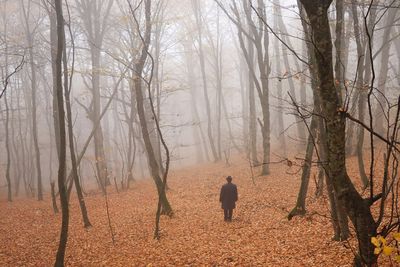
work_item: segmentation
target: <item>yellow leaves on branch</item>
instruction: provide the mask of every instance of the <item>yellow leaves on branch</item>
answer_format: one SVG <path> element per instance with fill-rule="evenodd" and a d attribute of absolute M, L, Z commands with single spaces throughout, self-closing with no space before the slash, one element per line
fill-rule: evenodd
<path fill-rule="evenodd" d="M 381 236 L 377 236 L 379 237 L 373 237 L 371 238 L 371 242 L 374 246 L 375 244 L 375 247 L 381 247 L 381 246 L 386 244 L 386 239 Z"/>
<path fill-rule="evenodd" d="M 383 254 L 387 256 L 390 256 L 394 249 L 394 247 L 388 246 L 384 246 L 382 252 L 383 250 Z"/>
<path fill-rule="evenodd" d="M 397 252 L 395 256 L 394 257 L 396 261 L 400 263 L 400 246 L 399 248 L 400 242 L 400 233 L 393 233 L 393 238 L 396 244 L 394 245 L 387 244 L 387 240 L 383 237 L 382 236 L 372 237 L 371 239 L 371 243 L 375 246 L 374 253 L 376 255 L 382 254 L 386 256 L 391 256 L 393 252 Z"/>
<path fill-rule="evenodd" d="M 400 231 L 399 233 L 395 233 L 393 234 L 393 238 L 398 242 L 400 242 Z"/>

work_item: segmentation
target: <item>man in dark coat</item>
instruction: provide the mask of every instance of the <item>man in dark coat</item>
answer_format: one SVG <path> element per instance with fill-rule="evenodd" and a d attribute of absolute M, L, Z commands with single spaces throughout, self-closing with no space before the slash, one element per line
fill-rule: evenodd
<path fill-rule="evenodd" d="M 220 201 L 222 205 L 222 209 L 224 209 L 224 220 L 226 221 L 230 221 L 232 220 L 232 216 L 233 210 L 235 207 L 235 203 L 238 199 L 237 187 L 236 185 L 232 183 L 232 178 L 233 177 L 229 176 L 227 178 L 226 177 L 227 183 L 222 186 L 220 193 Z"/>

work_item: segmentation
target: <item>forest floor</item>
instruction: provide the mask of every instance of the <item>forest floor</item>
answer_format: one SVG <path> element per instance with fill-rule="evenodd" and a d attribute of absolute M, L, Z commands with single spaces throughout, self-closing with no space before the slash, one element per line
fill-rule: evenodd
<path fill-rule="evenodd" d="M 354 236 L 347 242 L 330 241 L 333 234 L 329 216 L 329 205 L 326 195 L 315 199 L 315 183 L 312 173 L 307 204 L 308 215 L 287 220 L 287 214 L 293 208 L 298 192 L 301 172 L 296 164 L 290 167 L 284 163 L 270 165 L 271 176 L 255 176 L 253 185 L 248 162 L 238 159 L 228 166 L 222 163 L 203 165 L 172 172 L 169 178 L 169 188 L 168 195 L 175 214 L 172 218 L 163 216 L 161 220 L 161 237 L 159 241 L 153 239 L 153 233 L 157 200 L 156 191 L 152 180 L 148 179 L 135 182 L 128 191 L 118 193 L 110 186 L 108 197 L 112 228 L 115 236 L 115 245 L 112 241 L 107 218 L 105 199 L 100 193 L 85 197 L 92 226 L 88 229 L 83 228 L 76 196 L 72 195 L 70 228 L 66 256 L 66 266 L 351 266 L 353 255 L 352 250 L 356 248 Z M 58 245 L 61 215 L 53 213 L 49 196 L 43 201 L 20 199 L 8 204 L 3 198 L 0 202 L 0 266 L 52 266 Z M 232 223 L 223 222 L 223 212 L 218 201 L 220 187 L 224 182 L 227 175 L 233 175 L 233 182 L 238 185 L 239 198 Z M 357 174 L 355 159 L 350 159 L 349 175 Z M 260 170 L 256 168 L 254 171 L 256 175 Z"/>

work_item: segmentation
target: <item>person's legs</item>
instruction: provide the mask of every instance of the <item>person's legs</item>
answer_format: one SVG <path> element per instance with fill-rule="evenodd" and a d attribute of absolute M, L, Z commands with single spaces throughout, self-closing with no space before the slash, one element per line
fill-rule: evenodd
<path fill-rule="evenodd" d="M 233 209 L 229 209 L 228 212 L 228 220 L 231 221 L 232 219 Z"/>
<path fill-rule="evenodd" d="M 229 217 L 229 209 L 224 209 L 224 221 L 227 221 Z"/>

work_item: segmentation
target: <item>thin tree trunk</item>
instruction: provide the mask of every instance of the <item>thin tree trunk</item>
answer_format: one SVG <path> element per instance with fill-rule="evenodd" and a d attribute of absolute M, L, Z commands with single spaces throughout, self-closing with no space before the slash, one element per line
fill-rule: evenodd
<path fill-rule="evenodd" d="M 57 205 L 57 203 L 55 191 L 55 182 L 53 181 L 50 182 L 51 190 L 52 205 L 54 213 L 57 214 L 59 211 Z"/>
<path fill-rule="evenodd" d="M 365 47 L 362 43 L 361 38 L 361 34 L 359 22 L 358 18 L 357 7 L 355 0 L 352 0 L 352 12 L 354 23 L 354 29 L 355 37 L 357 48 L 357 54 L 360 63 L 358 67 L 357 74 L 357 78 L 356 85 L 357 89 L 358 111 L 358 117 L 360 121 L 364 121 L 365 113 L 365 107 L 367 100 L 367 96 L 365 91 L 364 82 L 365 81 L 370 79 L 370 71 L 366 69 L 369 68 L 371 61 L 370 63 L 369 57 L 364 57 Z M 364 132 L 364 128 L 359 125 L 358 128 L 357 140 L 356 153 L 358 161 L 359 172 L 364 188 L 368 187 L 369 183 L 365 169 L 363 155 Z M 366 50 L 368 51 L 368 47 Z"/>
<path fill-rule="evenodd" d="M 21 98 L 20 96 L 21 90 L 17 90 L 17 102 L 18 122 L 18 137 L 20 142 L 19 146 L 20 146 L 21 153 L 22 167 L 22 176 L 24 184 L 25 195 L 29 198 L 29 191 L 27 182 L 27 178 L 26 174 L 27 170 L 26 161 L 24 140 L 22 132 L 22 120 L 21 105 L 20 107 L 21 102 Z"/>
<path fill-rule="evenodd" d="M 392 7 L 389 8 L 386 22 L 382 39 L 382 45 L 384 46 L 382 50 L 379 75 L 378 86 L 379 93 L 377 95 L 378 104 L 376 105 L 375 112 L 376 118 L 374 127 L 375 131 L 382 135 L 385 133 L 384 124 L 385 120 L 383 115 L 387 108 L 386 87 L 387 76 L 389 68 L 389 57 L 392 41 L 390 40 L 390 36 L 393 31 L 393 27 L 399 7 Z"/>
<path fill-rule="evenodd" d="M 193 52 L 191 48 L 192 39 L 187 39 L 189 40 L 185 40 L 183 44 L 185 53 L 185 59 L 187 74 L 187 82 L 189 87 L 190 93 L 191 107 L 192 119 L 194 124 L 192 128 L 195 143 L 197 152 L 196 151 L 197 162 L 204 162 L 204 154 L 208 162 L 210 159 L 207 147 L 207 142 L 202 125 L 198 110 L 197 103 L 197 90 L 198 88 L 196 82 L 193 66 L 194 62 L 193 61 Z M 198 128 L 198 130 L 195 129 Z"/>
<path fill-rule="evenodd" d="M 60 143 L 59 122 L 58 123 L 59 116 L 58 116 L 57 97 L 56 66 L 55 63 L 56 63 L 57 51 L 57 20 L 55 11 L 54 13 L 54 8 L 50 6 L 47 10 L 49 18 L 50 24 L 50 32 L 51 54 L 52 80 L 52 110 L 54 132 L 54 136 L 56 148 L 57 156 L 59 153 L 60 148 Z M 54 6 L 54 0 L 51 0 L 51 2 Z"/>
<path fill-rule="evenodd" d="M 6 111 L 5 126 L 5 134 L 6 154 L 7 158 L 6 167 L 6 178 L 8 191 L 8 195 L 7 200 L 12 203 L 12 189 L 11 185 L 10 168 L 11 162 L 10 147 L 9 126 L 9 109 L 7 97 L 7 92 L 5 91 L 3 97 L 4 95 L 5 107 Z M 6 62 L 6 70 L 8 66 Z M 6 50 L 6 54 L 7 56 L 7 52 Z M 7 58 L 6 61 L 7 63 Z"/>
<path fill-rule="evenodd" d="M 94 135 L 97 128 L 95 127 L 97 127 L 107 111 L 112 101 L 118 90 L 118 87 L 123 78 L 127 71 L 126 69 L 121 75 L 115 86 L 111 95 L 108 101 L 100 114 L 99 118 L 95 121 L 94 126 L 90 134 L 86 140 L 81 151 L 78 155 L 77 160 L 77 166 L 79 167 L 85 153 Z M 72 172 L 70 172 L 68 176 L 68 196 L 69 198 L 72 187 L 73 183 Z"/>
<path fill-rule="evenodd" d="M 305 105 L 305 102 L 298 103 L 297 98 L 295 91 L 294 76 L 292 72 L 290 63 L 289 62 L 288 51 L 287 47 L 281 44 L 282 53 L 284 65 L 286 70 L 284 74 L 288 76 L 289 91 L 291 95 L 295 102 L 296 102 L 300 105 Z M 286 27 L 282 17 L 280 4 L 279 0 L 275 0 L 276 14 L 276 22 L 277 28 L 279 28 L 281 32 L 281 39 L 291 47 L 293 47 L 291 41 L 287 36 L 289 35 Z M 298 137 L 301 142 L 299 148 L 302 149 L 304 148 L 304 143 L 306 139 L 306 129 L 302 120 L 296 117 L 297 123 L 296 122 L 297 133 Z M 300 67 L 297 61 L 295 61 L 296 66 L 298 71 L 300 71 Z M 305 90 L 304 86 L 301 86 L 302 91 L 306 91 Z M 278 59 L 277 62 L 280 66 L 280 59 Z M 278 75 L 283 75 L 282 72 Z M 308 147 L 308 140 L 307 145 Z"/>
<path fill-rule="evenodd" d="M 221 160 L 218 156 L 217 149 L 216 149 L 212 131 L 211 112 L 210 103 L 208 94 L 207 79 L 205 68 L 205 56 L 203 51 L 202 38 L 201 11 L 200 6 L 200 2 L 197 0 L 192 0 L 192 6 L 195 12 L 196 22 L 198 33 L 198 48 L 200 64 L 203 84 L 203 90 L 204 98 L 206 106 L 207 120 L 207 132 L 210 145 L 213 156 L 215 162 Z"/>
<path fill-rule="evenodd" d="M 19 149 L 17 142 L 17 138 L 18 134 L 15 128 L 15 121 L 14 116 L 11 120 L 11 131 L 12 145 L 14 152 L 15 155 L 14 166 L 16 178 L 14 189 L 14 193 L 16 198 L 19 194 L 20 184 L 22 172 L 21 169 L 21 164 L 18 163 L 22 160 L 20 156 Z M 13 108 L 13 98 L 11 93 L 11 105 Z M 15 108 L 18 109 L 18 107 Z"/>
<path fill-rule="evenodd" d="M 248 159 L 250 154 L 249 141 L 249 128 L 248 124 L 249 120 L 249 111 L 248 113 L 249 107 L 248 94 L 248 90 L 246 90 L 245 80 L 244 63 L 241 55 L 240 58 L 240 62 L 238 70 L 239 70 L 240 83 L 242 108 L 242 132 L 243 144 L 242 144 L 246 152 Z"/>
<path fill-rule="evenodd" d="M 50 186 L 54 183 L 53 180 L 53 153 L 54 143 L 53 139 L 54 133 L 52 130 L 51 120 L 51 116 L 49 113 L 47 116 L 47 113 L 45 117 L 46 119 L 46 123 L 48 128 L 49 138 L 50 147 L 49 148 L 49 182 Z M 50 103 L 49 94 L 45 94 L 46 96 L 45 100 L 46 102 L 46 110 L 51 110 Z M 53 122 L 53 126 L 54 128 L 54 124 Z M 50 88 L 50 90 L 49 93 L 51 90 Z"/>
<path fill-rule="evenodd" d="M 249 102 L 249 130 L 250 146 L 250 150 L 251 160 L 253 165 L 258 165 L 259 163 L 257 153 L 257 137 L 256 112 L 255 89 L 254 78 L 249 67 L 248 74 L 248 80 Z M 254 45 L 249 38 L 247 45 L 248 45 L 248 55 L 250 64 L 254 64 Z"/>
<path fill-rule="evenodd" d="M 96 161 L 96 166 L 97 174 L 99 178 L 104 195 L 105 193 L 105 187 L 110 184 L 108 177 L 107 163 L 104 150 L 104 140 L 102 127 L 99 121 L 94 136 L 94 144 Z M 93 46 L 92 48 L 92 84 L 93 102 L 92 119 L 93 123 L 98 117 L 99 119 L 101 105 L 100 102 L 100 77 L 99 73 L 100 65 L 100 52 L 99 48 Z"/>
<path fill-rule="evenodd" d="M 288 219 L 291 220 L 294 216 L 299 215 L 304 215 L 306 212 L 306 200 L 309 183 L 310 174 L 311 170 L 311 166 L 314 148 L 315 139 L 316 135 L 317 123 L 317 118 L 313 115 L 309 129 L 309 136 L 308 138 L 304 163 L 302 167 L 302 172 L 300 188 L 297 199 L 295 207 L 291 210 L 288 216 Z"/>
<path fill-rule="evenodd" d="M 8 95 L 6 90 L 4 90 L 3 93 L 5 104 L 5 108 L 6 116 L 4 125 L 5 129 L 5 135 L 6 157 L 7 157 L 6 164 L 6 175 L 7 187 L 8 191 L 7 200 L 12 203 L 12 189 L 10 173 L 11 161 L 10 145 L 9 126 L 9 114 Z M 8 75 L 8 44 L 9 43 L 5 42 L 5 75 Z M 4 32 L 6 35 L 7 31 L 7 23 L 5 19 L 4 20 Z M 1 77 L 4 79 L 5 81 L 5 77 Z"/>
<path fill-rule="evenodd" d="M 21 2 L 24 17 L 26 26 L 26 35 L 28 46 L 28 52 L 31 75 L 31 94 L 32 92 L 31 98 L 32 108 L 31 112 L 32 120 L 32 131 L 33 141 L 35 153 L 35 164 L 37 175 L 37 196 L 39 201 L 43 199 L 43 192 L 41 176 L 42 176 L 41 172 L 40 153 L 38 137 L 38 131 L 37 124 L 38 126 L 37 117 L 37 79 L 36 75 L 37 73 L 36 66 L 34 61 L 33 48 L 34 47 L 33 40 L 33 33 L 30 29 L 30 23 L 28 19 L 28 16 L 26 12 L 30 12 L 31 11 L 26 11 L 25 6 L 23 2 Z"/>
<path fill-rule="evenodd" d="M 221 102 L 223 111 L 225 115 L 225 119 L 228 130 L 229 141 L 232 142 L 233 147 L 237 150 L 238 153 L 241 153 L 242 151 L 236 142 L 235 138 L 233 135 L 232 129 L 229 116 L 226 105 L 226 103 L 225 99 L 223 95 L 221 95 Z M 230 146 L 228 146 L 228 151 L 230 148 Z"/>
<path fill-rule="evenodd" d="M 163 181 L 160 176 L 158 163 L 152 146 L 148 129 L 144 107 L 144 97 L 142 89 L 142 81 L 141 76 L 143 71 L 144 65 L 148 55 L 148 49 L 150 44 L 151 30 L 150 14 L 151 10 L 151 0 L 147 0 L 145 3 L 145 9 L 146 23 L 143 43 L 141 52 L 139 60 L 135 66 L 136 73 L 136 77 L 133 77 L 134 83 L 134 87 L 136 98 L 136 102 L 138 115 L 141 127 L 142 135 L 146 150 L 150 172 L 156 185 L 158 191 L 160 202 L 162 206 L 162 213 L 171 216 L 173 212 L 169 202 L 166 195 L 165 188 Z"/>
<path fill-rule="evenodd" d="M 95 129 L 94 136 L 94 146 L 96 161 L 96 170 L 104 195 L 105 193 L 105 187 L 111 184 L 108 175 L 107 162 L 104 149 L 104 138 L 101 123 L 98 119 L 100 116 L 101 111 L 100 92 L 100 86 L 101 50 L 106 28 L 105 26 L 109 16 L 111 8 L 113 4 L 114 0 L 108 0 L 107 3 L 95 1 L 86 1 L 80 0 L 77 1 L 78 11 L 84 23 L 85 32 L 90 49 L 91 61 L 91 82 L 92 88 L 90 88 L 92 95 L 92 109 L 88 110 L 89 114 L 88 115 L 92 122 Z"/>
<path fill-rule="evenodd" d="M 276 19 L 276 24 L 279 29 L 281 33 L 280 35 L 282 39 L 289 47 L 293 47 L 292 43 L 290 38 L 288 38 L 289 34 L 285 23 L 282 16 L 281 7 L 279 0 L 275 0 L 276 14 L 277 14 Z M 287 47 L 281 44 L 282 49 L 282 53 L 286 70 L 285 74 L 289 77 L 288 80 L 290 93 L 293 99 L 297 102 L 297 97 L 295 91 L 295 86 L 293 80 L 295 78 L 292 72 L 289 61 L 288 55 L 288 51 Z M 299 148 L 303 150 L 307 134 L 305 124 L 300 120 L 296 125 L 298 136 L 301 142 Z M 301 79 L 300 88 L 300 101 L 301 99 L 300 105 L 306 105 L 306 93 L 305 95 L 306 90 L 305 86 L 304 79 Z M 296 68 L 297 72 L 301 73 L 301 69 L 298 61 L 296 60 L 294 61 Z"/>
<path fill-rule="evenodd" d="M 258 25 L 256 25 L 252 18 L 251 7 L 244 3 L 244 7 L 247 21 L 254 38 L 254 43 L 256 50 L 256 56 L 259 74 L 259 79 L 260 81 L 258 86 L 256 86 L 261 106 L 262 114 L 262 120 L 258 120 L 260 124 L 263 140 L 262 138 L 263 150 L 263 157 L 261 175 L 269 175 L 270 153 L 270 122 L 269 99 L 269 80 L 268 78 L 271 71 L 269 64 L 269 35 L 265 25 L 264 26 L 264 21 L 266 21 L 266 13 L 263 1 L 259 0 L 257 2 L 258 15 Z M 254 70 L 252 72 L 253 77 L 255 77 Z M 236 11 L 236 17 L 240 16 Z M 242 50 L 244 46 L 241 44 Z M 249 68 L 252 69 L 252 68 L 249 64 Z"/>
<path fill-rule="evenodd" d="M 64 23 L 62 12 L 62 5 L 61 0 L 55 0 L 55 8 L 57 19 L 57 35 L 58 39 L 57 46 L 56 66 L 57 96 L 57 103 L 59 119 L 60 141 L 58 179 L 58 183 L 62 212 L 62 221 L 59 244 L 56 259 L 54 266 L 57 267 L 64 267 L 64 259 L 68 236 L 69 215 L 68 198 L 67 191 L 65 186 L 66 164 L 66 142 L 65 119 L 65 115 L 63 101 L 62 72 L 62 62 L 63 48 L 65 44 Z"/>
<path fill-rule="evenodd" d="M 215 46 L 212 40 L 211 41 L 214 52 L 215 63 L 216 81 L 216 107 L 217 115 L 216 113 L 217 121 L 217 146 L 218 156 L 220 160 L 222 158 L 221 129 L 222 107 L 223 96 L 222 93 L 222 81 L 223 77 L 222 73 L 223 69 L 222 60 L 222 46 L 220 34 L 219 10 L 219 9 L 217 9 L 217 20 L 216 25 L 217 29 L 216 44 Z"/>
<path fill-rule="evenodd" d="M 67 116 L 67 120 L 68 124 L 67 125 L 69 140 L 69 146 L 70 154 L 72 169 L 72 175 L 76 190 L 77 194 L 83 221 L 85 229 L 92 226 L 89 220 L 83 194 L 80 183 L 74 145 L 73 125 L 72 110 L 71 112 L 70 88 L 72 80 L 72 73 L 70 81 L 68 81 L 68 75 L 67 54 L 66 47 L 64 46 L 63 54 L 64 74 L 64 88 L 65 104 Z M 73 49 L 75 49 L 73 44 Z"/>

